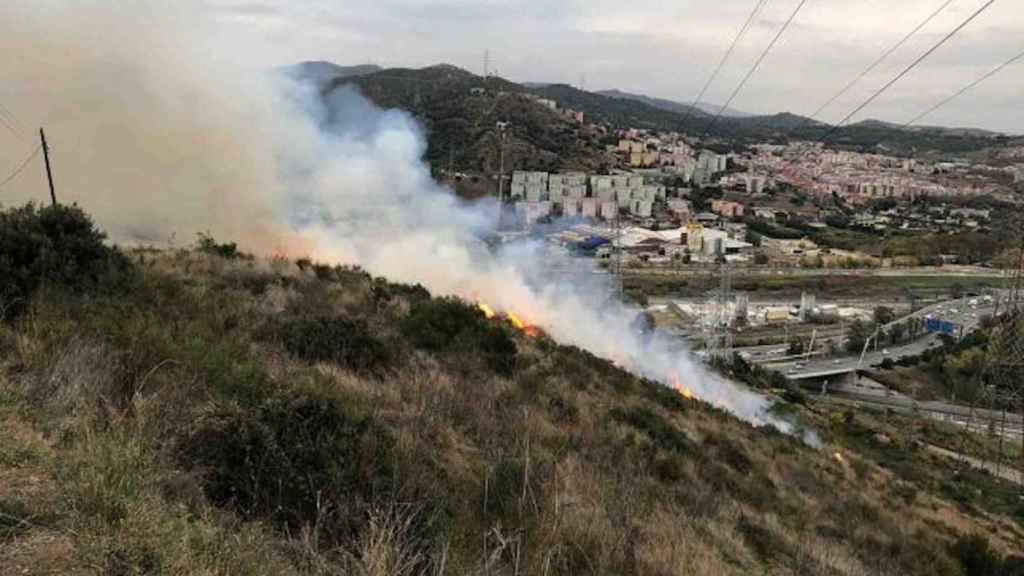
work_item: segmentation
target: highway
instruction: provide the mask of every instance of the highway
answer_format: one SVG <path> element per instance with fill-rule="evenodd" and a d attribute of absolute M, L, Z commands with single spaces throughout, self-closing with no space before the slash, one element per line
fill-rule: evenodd
<path fill-rule="evenodd" d="M 887 357 L 894 362 L 906 357 L 919 355 L 927 350 L 942 345 L 937 334 L 926 334 L 918 340 L 897 346 L 869 348 L 862 361 L 859 355 L 849 355 L 831 358 L 814 357 L 798 358 L 786 358 L 787 347 L 777 345 L 735 349 L 753 363 L 764 363 L 766 368 L 781 371 L 791 380 L 825 378 L 846 374 L 860 369 L 880 365 Z M 912 318 L 935 318 L 951 322 L 967 334 L 977 329 L 982 318 L 995 313 L 995 306 L 977 298 L 966 298 L 932 305 L 885 325 L 886 329 Z"/>
<path fill-rule="evenodd" d="M 792 380 L 827 378 L 855 372 L 860 369 L 879 365 L 887 358 L 897 361 L 905 357 L 918 355 L 931 348 L 941 346 L 941 342 L 936 334 L 929 334 L 923 338 L 907 344 L 890 348 L 881 348 L 877 351 L 871 350 L 865 354 L 862 363 L 860 356 L 845 356 L 834 358 L 811 359 L 775 364 L 766 364 L 765 368 L 783 371 L 787 379 Z"/>

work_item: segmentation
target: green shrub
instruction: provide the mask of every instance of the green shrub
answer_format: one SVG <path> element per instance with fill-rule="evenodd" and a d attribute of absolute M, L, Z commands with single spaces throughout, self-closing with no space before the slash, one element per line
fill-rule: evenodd
<path fill-rule="evenodd" d="M 44 283 L 76 290 L 83 290 L 94 287 L 108 279 L 112 271 L 123 271 L 129 267 L 128 259 L 104 244 L 105 235 L 96 228 L 89 216 L 76 206 L 59 205 L 42 208 L 29 204 L 23 207 L 0 212 L 0 278 L 4 279 L 0 291 L 0 319 L 10 319 L 24 312 L 33 293 Z"/>
<path fill-rule="evenodd" d="M 797 384 L 789 384 L 787 383 L 781 395 L 784 400 L 793 404 L 802 405 L 807 405 L 807 395 Z"/>
<path fill-rule="evenodd" d="M 220 415 L 203 425 L 186 444 L 182 454 L 183 462 L 202 472 L 205 493 L 215 505 L 234 510 L 245 518 L 270 520 L 274 525 L 292 530 L 318 522 L 327 537 L 335 543 L 352 536 L 367 512 L 393 480 L 392 455 L 394 441 L 389 433 L 371 417 L 351 412 L 334 399 L 292 393 L 292 399 L 273 399 L 257 409 Z"/>
<path fill-rule="evenodd" d="M 35 522 L 32 511 L 26 506 L 24 502 L 3 497 L 0 497 L 0 544 L 13 539 L 29 530 Z"/>
<path fill-rule="evenodd" d="M 229 260 L 233 260 L 245 258 L 251 258 L 238 250 L 237 244 L 233 242 L 227 243 L 219 243 L 209 234 L 199 233 L 197 243 L 197 249 L 201 252 L 211 255 L 218 256 Z"/>
<path fill-rule="evenodd" d="M 660 416 L 649 409 L 640 407 L 636 407 L 627 410 L 616 408 L 611 411 L 611 416 L 615 420 L 633 427 L 643 432 L 649 437 L 656 447 L 669 451 L 685 454 L 691 451 L 691 443 L 688 437 L 682 432 L 673 427 Z"/>
<path fill-rule="evenodd" d="M 979 534 L 962 536 L 953 544 L 950 551 L 953 557 L 958 560 L 963 568 L 965 576 L 1004 576 L 1008 573 L 1004 569 L 1004 562 L 1002 557 L 991 548 L 987 538 Z"/>
<path fill-rule="evenodd" d="M 298 319 L 285 322 L 279 330 L 285 346 L 288 351 L 305 360 L 313 362 L 334 362 L 345 368 L 363 372 L 380 370 L 388 366 L 392 359 L 392 354 L 387 346 L 371 334 L 367 324 L 361 321 L 353 321 L 340 318 L 320 318 L 316 319 Z"/>
<path fill-rule="evenodd" d="M 408 316 L 401 322 L 400 331 L 415 347 L 434 353 L 460 353 L 483 356 L 486 365 L 497 373 L 509 375 L 514 369 L 518 349 L 514 340 L 500 327 L 488 321 L 480 311 L 455 298 L 415 301 Z"/>

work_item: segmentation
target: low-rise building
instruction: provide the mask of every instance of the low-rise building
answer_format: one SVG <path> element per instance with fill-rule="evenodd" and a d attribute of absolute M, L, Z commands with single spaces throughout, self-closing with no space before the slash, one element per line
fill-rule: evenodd
<path fill-rule="evenodd" d="M 721 200 L 713 200 L 711 208 L 713 212 L 723 217 L 736 219 L 744 217 L 745 208 L 743 204 L 736 202 Z"/>
<path fill-rule="evenodd" d="M 668 200 L 668 209 L 675 217 L 688 222 L 692 211 L 691 204 L 689 201 L 677 198 Z"/>
<path fill-rule="evenodd" d="M 800 239 L 778 239 L 765 236 L 762 236 L 760 242 L 763 249 L 782 255 L 795 256 L 799 256 L 818 249 L 818 245 L 811 240 L 806 238 Z"/>
<path fill-rule="evenodd" d="M 762 176 L 756 176 L 748 175 L 744 177 L 746 188 L 746 192 L 749 194 L 763 194 L 766 184 L 766 178 Z"/>

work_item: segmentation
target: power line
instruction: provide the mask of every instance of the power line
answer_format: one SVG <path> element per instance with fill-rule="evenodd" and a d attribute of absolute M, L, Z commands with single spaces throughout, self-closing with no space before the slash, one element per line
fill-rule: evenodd
<path fill-rule="evenodd" d="M 808 0 L 801 0 L 794 11 L 783 25 L 769 44 L 765 49 L 749 71 L 729 97 L 709 123 L 703 132 L 702 137 L 706 135 L 733 101 L 748 81 L 758 69 L 761 64 L 803 7 Z"/>
<path fill-rule="evenodd" d="M 944 99 L 904 124 L 903 128 L 909 127 L 938 109 L 967 92 L 1004 69 L 1024 58 L 1024 52 L 1021 52 L 1009 60 L 1003 63 L 950 96 Z"/>
<path fill-rule="evenodd" d="M 883 86 L 864 102 L 858 106 L 830 129 L 824 136 L 822 141 L 825 141 L 854 116 L 864 109 L 932 54 L 986 10 L 996 1 L 989 0 L 986 3 L 929 49 L 891 80 Z"/>
<path fill-rule="evenodd" d="M 738 33 L 734 38 L 732 43 L 720 62 L 699 93 L 697 97 L 686 113 L 681 123 L 685 123 L 689 118 L 700 103 L 709 88 L 733 53 L 738 43 L 746 33 L 753 21 L 763 8 L 767 4 L 768 0 L 759 0 L 755 7 Z"/>
<path fill-rule="evenodd" d="M 42 149 L 42 146 L 37 146 L 33 152 L 4 180 L 0 184 L 0 189 L 15 179 L 29 164 L 39 154 Z"/>
<path fill-rule="evenodd" d="M 803 128 L 808 123 L 814 120 L 826 109 L 843 96 L 864 78 L 873 71 L 884 61 L 895 52 L 903 46 L 922 29 L 927 25 L 951 4 L 955 0 L 945 0 L 939 7 L 898 42 L 881 54 L 881 56 L 872 63 L 842 89 L 823 104 L 811 115 L 805 121 L 803 125 L 798 128 Z"/>
<path fill-rule="evenodd" d="M 0 124 L 2 124 L 15 136 L 24 142 L 27 142 L 24 127 L 18 120 L 14 114 L 0 101 Z"/>
<path fill-rule="evenodd" d="M 26 138 L 18 128 L 19 124 L 13 114 L 0 102 L 0 123 L 12 133 L 15 137 L 24 142 Z"/>

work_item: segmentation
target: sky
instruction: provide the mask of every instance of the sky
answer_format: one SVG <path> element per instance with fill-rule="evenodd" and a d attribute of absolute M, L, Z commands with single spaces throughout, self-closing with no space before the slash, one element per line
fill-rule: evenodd
<path fill-rule="evenodd" d="M 225 35 L 246 46 L 249 55 L 274 66 L 301 60 L 328 60 L 344 65 L 373 63 L 385 66 L 420 67 L 444 62 L 482 73 L 485 50 L 490 52 L 491 69 L 509 80 L 583 84 L 587 90 L 617 89 L 686 102 L 692 102 L 755 5 L 757 0 L 375 0 L 369 3 L 326 0 L 206 0 Z M 809 0 L 731 107 L 751 113 L 790 112 L 809 115 L 942 4 L 942 0 Z M 904 122 L 1024 50 L 1024 15 L 1017 0 L 1000 0 L 858 117 Z M 926 119 L 923 124 L 976 127 L 1024 134 L 1024 66 L 1021 62 Z M 839 120 L 987 1 L 955 0 L 936 19 L 822 115 L 824 120 Z M 704 99 L 717 105 L 724 101 L 796 7 L 800 0 L 770 0 Z"/>

